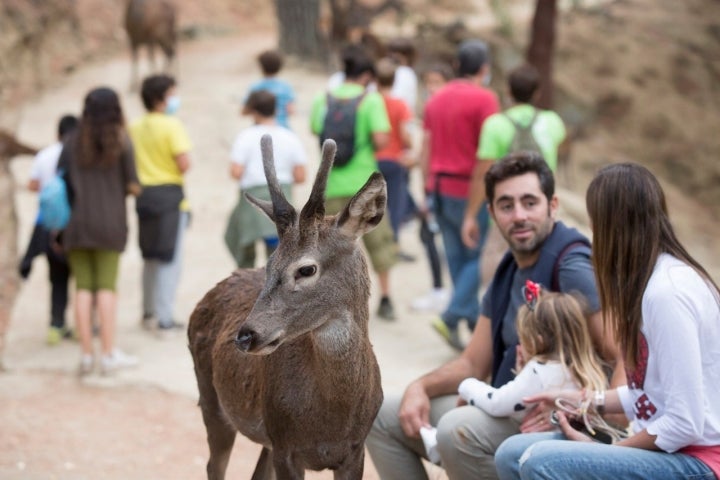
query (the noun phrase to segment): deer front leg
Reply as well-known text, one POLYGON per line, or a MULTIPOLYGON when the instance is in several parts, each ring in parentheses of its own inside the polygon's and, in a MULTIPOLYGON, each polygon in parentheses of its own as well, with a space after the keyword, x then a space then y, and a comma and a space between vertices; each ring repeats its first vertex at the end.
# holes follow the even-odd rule
POLYGON ((200 399, 200 406, 207 433, 207 440, 210 452, 210 457, 206 466, 208 480, 224 480, 230 457, 236 436, 236 431, 222 416, 217 395, 210 381, 206 380, 196 369, 196 373, 201 394, 200 399))
POLYGON ((262 450, 254 471, 251 480, 276 480, 274 473, 272 452, 268 448, 264 447, 262 450))
POLYGON ((138 46, 135 44, 131 44, 131 69, 130 88, 130 92, 134 92, 138 90, 138 46))
POLYGON ((364 469, 364 457, 365 455, 364 444, 360 443, 359 445, 353 445, 352 452, 348 455, 343 463, 334 473, 334 480, 362 480, 364 469))
POLYGON ((291 454, 287 452, 274 450, 272 454, 274 467, 277 480, 304 480, 304 469, 299 466, 293 459, 291 454))

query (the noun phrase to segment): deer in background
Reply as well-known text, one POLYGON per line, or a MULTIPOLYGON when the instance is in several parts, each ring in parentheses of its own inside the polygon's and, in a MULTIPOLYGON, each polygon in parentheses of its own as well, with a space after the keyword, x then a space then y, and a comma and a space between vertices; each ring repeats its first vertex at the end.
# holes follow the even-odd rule
POLYGON ((261 142, 264 169, 272 202, 246 197, 276 224, 280 243, 264 269, 240 269, 214 287, 200 301, 191 315, 188 334, 200 395, 199 402, 207 432, 210 456, 207 466, 208 479, 223 480, 237 431, 263 447, 252 479, 302 479, 306 470, 333 469, 335 479, 361 480, 364 466, 364 442, 383 399, 379 369, 368 334, 370 283, 366 261, 357 239, 378 225, 386 209, 386 185, 381 173, 374 173, 338 215, 325 217, 324 193, 337 146, 330 139, 323 145, 321 162, 309 199, 299 214, 284 196, 276 177, 270 136, 265 135, 261 142))
POLYGON ((11 312, 19 287, 19 278, 17 266, 18 258, 17 242, 18 234, 18 227, 17 214, 15 208, 15 183, 9 164, 12 158, 18 155, 34 155, 38 150, 21 143, 13 135, 0 129, 0 371, 4 370, 2 360, 5 343, 5 339, 9 325, 11 312))
POLYGON ((138 52, 141 45, 147 46, 151 69, 155 71, 155 64, 154 49, 157 44, 165 54, 166 61, 164 71, 169 73, 174 66, 177 39, 176 20, 176 8, 170 0, 128 0, 125 18, 125 25, 131 49, 132 61, 131 82, 130 87, 131 91, 137 89, 138 83, 138 52))

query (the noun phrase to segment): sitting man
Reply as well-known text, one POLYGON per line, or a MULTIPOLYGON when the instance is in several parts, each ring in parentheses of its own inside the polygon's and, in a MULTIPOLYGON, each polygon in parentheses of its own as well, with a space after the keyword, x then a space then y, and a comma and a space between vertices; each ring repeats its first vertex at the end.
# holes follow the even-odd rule
POLYGON ((539 154, 532 152, 516 152, 495 163, 486 174, 485 183, 490 213, 510 248, 503 258, 483 299, 479 318, 471 339, 461 356, 412 382, 401 396, 387 395, 367 440, 368 449, 381 479, 420 479, 428 478, 420 458, 427 457, 419 433, 422 426, 437 426, 437 447, 442 464, 451 480, 474 478, 497 478, 493 457, 496 449, 504 439, 520 431, 550 431, 549 415, 538 408, 529 409, 521 425, 508 418, 496 418, 475 407, 457 405, 457 390, 460 382, 469 376, 481 379, 491 378, 493 387, 499 387, 513 379, 518 340, 515 325, 516 312, 523 303, 522 288, 528 278, 549 290, 565 292, 575 291, 585 297, 589 314, 588 323, 594 342, 603 358, 615 368, 612 385, 624 383, 622 360, 610 334, 604 334, 602 319, 590 256, 590 243, 586 237, 555 219, 559 201, 554 192, 554 177, 548 165, 539 154))

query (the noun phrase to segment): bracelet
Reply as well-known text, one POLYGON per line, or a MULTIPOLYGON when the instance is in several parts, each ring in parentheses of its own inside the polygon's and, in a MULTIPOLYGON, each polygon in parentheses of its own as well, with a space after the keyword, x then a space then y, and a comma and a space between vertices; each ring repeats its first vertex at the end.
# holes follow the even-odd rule
POLYGON ((593 405, 597 411, 600 415, 604 415, 605 411, 605 396, 606 392, 604 390, 594 391, 593 401, 593 405))

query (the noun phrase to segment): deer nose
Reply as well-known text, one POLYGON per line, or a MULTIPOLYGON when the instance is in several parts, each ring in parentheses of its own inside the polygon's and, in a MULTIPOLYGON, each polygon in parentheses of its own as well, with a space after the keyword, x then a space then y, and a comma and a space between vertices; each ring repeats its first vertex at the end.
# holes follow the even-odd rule
POLYGON ((251 347, 255 338, 255 332, 249 329, 243 327, 238 333, 236 337, 235 342, 236 347, 242 351, 247 352, 251 347))

